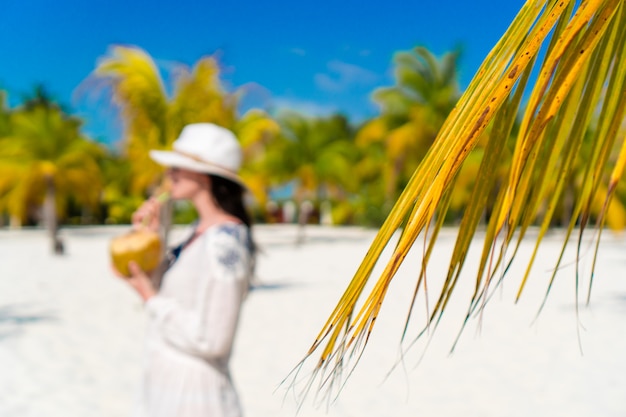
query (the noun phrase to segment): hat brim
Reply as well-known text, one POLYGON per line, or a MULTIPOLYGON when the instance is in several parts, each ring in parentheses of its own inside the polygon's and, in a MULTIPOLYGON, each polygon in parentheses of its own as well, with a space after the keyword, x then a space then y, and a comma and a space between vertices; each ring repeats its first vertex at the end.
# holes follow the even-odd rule
POLYGON ((247 186, 239 176, 228 170, 222 168, 218 166, 201 162, 176 152, 151 150, 149 154, 152 160, 161 165, 167 167, 171 167, 185 169, 191 171, 202 173, 216 175, 231 180, 240 185, 247 190, 247 186))

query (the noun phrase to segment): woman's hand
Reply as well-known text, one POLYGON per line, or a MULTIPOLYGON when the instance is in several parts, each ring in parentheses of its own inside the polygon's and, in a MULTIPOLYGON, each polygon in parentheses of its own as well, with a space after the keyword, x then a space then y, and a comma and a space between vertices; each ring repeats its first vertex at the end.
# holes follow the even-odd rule
POLYGON ((144 301, 148 300, 156 294, 156 290, 149 276, 139 267, 137 263, 131 261, 128 266, 131 274, 130 278, 127 278, 127 282, 133 287, 144 301))
POLYGON ((128 266, 131 276, 127 277, 123 275, 113 266, 112 267, 114 273, 125 281, 135 289, 144 302, 156 295, 156 290, 151 279, 134 261, 130 261, 128 266))
POLYGON ((154 198, 150 198, 143 203, 133 214, 131 218, 134 230, 150 230, 154 232, 158 232, 160 223, 159 221, 160 215, 160 208, 161 204, 154 198))

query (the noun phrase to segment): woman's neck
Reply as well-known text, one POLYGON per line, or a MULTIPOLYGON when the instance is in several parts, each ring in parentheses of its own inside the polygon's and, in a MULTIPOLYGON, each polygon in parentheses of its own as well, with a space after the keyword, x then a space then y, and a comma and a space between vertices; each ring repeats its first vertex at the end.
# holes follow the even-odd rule
POLYGON ((199 217, 198 225, 196 229, 199 234, 213 225, 230 221, 239 222, 237 218, 224 211, 223 209, 216 204, 213 198, 210 194, 203 193, 196 196, 192 201, 195 207, 199 217))

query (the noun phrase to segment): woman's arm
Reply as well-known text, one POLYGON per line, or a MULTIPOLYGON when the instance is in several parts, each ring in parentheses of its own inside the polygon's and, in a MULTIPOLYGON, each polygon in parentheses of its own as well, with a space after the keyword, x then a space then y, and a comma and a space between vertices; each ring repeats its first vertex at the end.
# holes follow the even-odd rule
POLYGON ((250 256, 245 246, 234 235, 219 231, 215 235, 207 237, 206 247, 203 252, 208 258, 208 266, 210 270, 200 275, 202 281, 198 285, 198 296, 196 308, 192 310, 189 306, 180 305, 177 301, 157 294, 146 301, 147 310, 165 340, 178 349, 193 355, 209 358, 224 357, 230 353, 239 317, 241 304, 247 292, 250 256))

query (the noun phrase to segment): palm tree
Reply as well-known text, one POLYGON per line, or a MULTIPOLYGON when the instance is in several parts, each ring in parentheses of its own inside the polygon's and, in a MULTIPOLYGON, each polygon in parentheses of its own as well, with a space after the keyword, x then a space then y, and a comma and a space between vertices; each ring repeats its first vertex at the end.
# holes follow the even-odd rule
POLYGON ((346 118, 340 115, 334 115, 327 118, 312 118, 293 112, 283 112, 278 118, 283 136, 283 140, 277 150, 282 156, 281 168, 284 181, 296 180, 294 195, 298 202, 308 199, 318 200, 341 192, 340 190, 355 185, 349 183, 350 179, 346 174, 350 169, 350 158, 352 154, 351 129, 346 118))
POLYGON ((397 52, 394 57, 395 86, 377 89, 371 97, 380 106, 381 114, 366 123, 360 130, 357 136, 357 143, 366 155, 380 155, 377 179, 382 172, 383 181, 377 181, 383 188, 377 192, 389 204, 398 197, 400 191, 407 183, 414 167, 422 160, 459 96, 458 77, 456 65, 460 51, 446 53, 440 60, 424 47, 417 47, 411 51, 397 52), (381 155, 379 150, 380 146, 385 152, 381 155))
MULTIPOLYGON (((133 201, 138 201, 157 186, 162 176, 162 168, 149 159, 149 149, 168 149, 187 123, 211 122, 233 130, 245 129, 246 145, 255 146, 254 139, 267 140, 275 129, 269 117, 257 111, 240 118, 236 109, 240 92, 230 93, 224 89, 219 78, 220 69, 215 57, 203 57, 191 68, 178 64, 171 72, 173 86, 168 89, 151 55, 137 47, 129 46, 113 46, 108 54, 100 60, 87 84, 110 90, 113 103, 119 107, 124 127, 123 155, 129 159, 131 166, 131 185, 129 192, 134 196, 133 201)), ((255 152, 246 152, 249 156, 255 152)))
POLYGON ((102 195, 102 201, 106 209, 104 221, 108 224, 126 224, 130 223, 132 215, 136 209, 143 201, 142 196, 130 192, 132 172, 132 167, 128 159, 116 152, 110 152, 101 160, 101 166, 104 177, 104 185, 102 195))
MULTIPOLYGON (((356 190, 356 177, 349 174, 356 157, 352 129, 344 116, 334 115, 324 118, 307 117, 298 113, 285 111, 277 117, 281 128, 281 140, 272 146, 270 150, 268 169, 272 172, 277 183, 294 182, 294 198, 298 207, 303 211, 301 206, 307 201, 304 207, 312 202, 318 203, 324 200, 339 200, 346 199, 350 191, 356 190)), ((301 226, 306 221, 305 216, 298 216, 301 226)))
MULTIPOLYGON (((582 166, 579 190, 572 202, 570 220, 565 229, 563 252, 576 226, 579 239, 590 224, 591 209, 598 196, 602 202, 596 221, 598 232, 593 238, 599 243, 607 212, 626 164, 626 146, 624 119, 626 108, 626 3, 621 0, 595 0, 576 2, 557 0, 535 1, 529 0, 522 8, 507 31, 486 58, 439 132, 432 146, 416 170, 380 230, 347 289, 302 362, 321 349, 315 375, 323 381, 332 381, 354 359, 358 360, 373 329, 391 280, 420 233, 424 233, 426 246, 413 300, 426 285, 424 272, 447 210, 457 175, 484 133, 489 134, 471 197, 463 216, 442 289, 426 315, 425 320, 432 333, 444 315, 444 310, 459 280, 471 241, 483 216, 489 196, 496 195, 487 224, 480 265, 465 322, 487 301, 490 293, 506 276, 498 276, 499 266, 509 266, 533 221, 539 224, 535 249, 518 292, 520 297, 539 246, 555 214, 557 204, 578 164, 582 166), (355 307, 379 258, 395 232, 401 229, 389 260, 360 310, 355 307), (512 151, 511 164, 504 177, 496 171, 524 95, 527 99, 512 151), (589 140, 588 154, 583 158, 579 152, 587 136, 589 140), (544 53, 535 77, 531 77, 535 64, 544 53)), ((555 262, 555 275, 564 253, 555 262)))
POLYGON ((263 111, 256 109, 252 109, 245 114, 237 121, 234 130, 242 146, 243 152, 243 164, 241 172, 241 176, 254 197, 256 204, 261 212, 265 210, 267 203, 269 192, 274 180, 272 166, 276 166, 272 161, 272 154, 271 150, 277 142, 280 134, 280 125, 263 111))
POLYGON ((131 192, 141 195, 157 185, 162 172, 161 168, 149 158, 148 151, 152 149, 164 149, 169 147, 180 132, 185 124, 196 122, 212 122, 223 125, 229 125, 234 118, 235 97, 228 95, 221 90, 218 77, 219 70, 214 59, 210 57, 203 58, 192 69, 182 66, 177 67, 173 75, 173 92, 171 98, 167 93, 167 89, 157 66, 151 56, 137 47, 113 46, 108 54, 102 58, 86 84, 109 90, 113 102, 119 109, 123 126, 123 151, 132 163, 131 192))
POLYGON ((97 160, 105 153, 100 146, 88 140, 80 131, 81 120, 68 115, 48 97, 44 90, 40 88, 23 106, 12 111, 10 117, 10 133, 0 140, 0 202, 8 211, 10 215, 22 221, 26 220, 32 209, 43 205, 43 218, 49 231, 55 253, 63 253, 63 247, 58 235, 58 219, 64 216, 70 198, 83 205, 96 209, 99 201, 102 181, 97 160))

